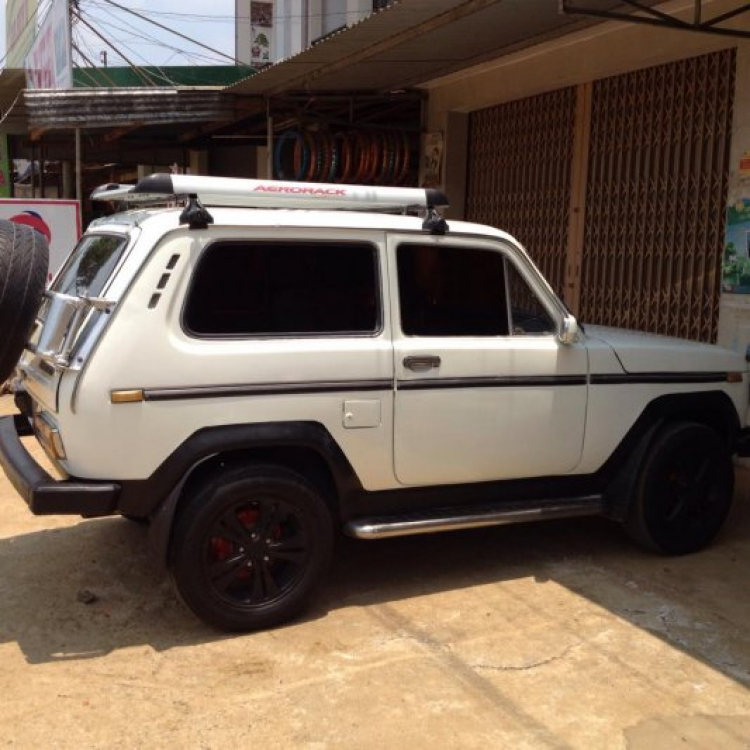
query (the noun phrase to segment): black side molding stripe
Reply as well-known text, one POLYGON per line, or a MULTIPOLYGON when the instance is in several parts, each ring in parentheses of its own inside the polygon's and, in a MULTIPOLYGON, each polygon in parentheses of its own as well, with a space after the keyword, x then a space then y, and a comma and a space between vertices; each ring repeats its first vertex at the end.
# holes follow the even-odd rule
POLYGON ((508 387, 512 388, 550 386, 575 386, 586 385, 587 379, 585 375, 565 375, 563 376, 522 376, 492 377, 462 378, 442 378, 411 380, 399 380, 397 386, 399 390, 449 389, 470 388, 495 388, 508 387))
POLYGON ((590 378, 591 385, 649 384, 710 383, 727 382, 728 372, 682 372, 678 373, 668 372, 645 372, 641 373, 592 374, 590 378))
POLYGON ((144 389, 144 401, 161 401, 215 398, 242 396, 289 395, 340 392, 387 391, 393 390, 393 381, 389 379, 381 380, 345 381, 320 382, 258 384, 248 385, 230 385, 172 388, 160 388, 144 389))
MULTIPOLYGON (((604 385, 689 383, 727 383, 727 372, 705 372, 657 373, 642 373, 592 374, 589 379, 584 375, 482 377, 470 378, 428 378, 416 380, 398 380, 397 387, 401 391, 438 389, 493 388, 514 388, 560 386, 604 385)), ((344 392, 391 391, 395 384, 389 379, 355 381, 330 381, 295 383, 246 384, 191 387, 153 388, 144 389, 144 401, 163 401, 248 396, 291 395, 344 392)))

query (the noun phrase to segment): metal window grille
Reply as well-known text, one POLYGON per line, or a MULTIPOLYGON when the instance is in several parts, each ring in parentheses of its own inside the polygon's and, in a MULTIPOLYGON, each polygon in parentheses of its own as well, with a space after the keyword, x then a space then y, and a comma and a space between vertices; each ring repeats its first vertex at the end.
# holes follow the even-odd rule
POLYGON ((708 341, 716 340, 735 66, 734 50, 727 50, 598 81, 593 84, 584 242, 581 277, 581 317, 585 320, 708 341))
POLYGON ((519 239, 557 292, 562 293, 565 266, 576 99, 575 87, 571 87, 477 111, 470 116, 470 142, 466 210, 468 220, 500 227, 519 239))
POLYGON ((500 227, 517 237, 562 297, 567 259, 572 265, 570 298, 578 301, 578 313, 583 320, 708 341, 716 340, 736 54, 731 49, 593 82, 590 123, 580 157, 587 161, 583 230, 578 259, 566 255, 575 251, 569 241, 576 112, 576 88, 568 88, 478 111, 471 115, 466 218, 500 227))

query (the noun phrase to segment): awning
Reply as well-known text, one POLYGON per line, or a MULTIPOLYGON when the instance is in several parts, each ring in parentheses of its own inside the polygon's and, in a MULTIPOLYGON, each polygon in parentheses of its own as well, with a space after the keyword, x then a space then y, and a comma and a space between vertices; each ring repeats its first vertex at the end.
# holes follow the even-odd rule
MULTIPOLYGON (((291 91, 324 92, 360 91, 385 92, 412 87, 432 79, 565 34, 600 21, 559 13, 559 0, 403 0, 325 39, 297 55, 276 64, 228 88, 229 93, 268 95, 291 91)), ((623 8, 622 2, 597 0, 597 7, 608 9, 623 8)))
POLYGON ((25 71, 22 69, 17 69, 5 68, 0 71, 0 124, 5 125, 6 131, 12 123, 17 124, 19 114, 17 106, 21 97, 21 93, 25 87, 25 71))
POLYGON ((30 128, 47 130, 80 128, 85 129, 174 124, 209 123, 235 120, 238 116, 235 97, 228 95, 219 87, 203 88, 134 88, 112 89, 24 90, 22 98, 30 128))

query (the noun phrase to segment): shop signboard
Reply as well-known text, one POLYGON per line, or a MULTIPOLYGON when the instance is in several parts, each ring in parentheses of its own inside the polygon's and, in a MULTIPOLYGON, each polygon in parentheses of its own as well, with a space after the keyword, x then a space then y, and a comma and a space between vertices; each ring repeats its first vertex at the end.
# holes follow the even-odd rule
POLYGON ((737 201, 727 209, 723 271, 723 290, 734 293, 750 293, 750 196, 737 201))
POLYGON ((51 0, 50 9, 25 60, 27 89, 65 89, 72 88, 72 62, 68 0, 51 0))
POLYGON ((274 47, 274 26, 275 6, 273 0, 238 0, 236 8, 236 42, 237 58, 244 63, 257 67, 266 66, 276 61, 274 47))
POLYGON ((746 150, 740 158, 737 171, 732 180, 734 184, 730 192, 730 200, 726 212, 725 238, 723 262, 722 285, 723 292, 750 294, 750 150, 746 150))
POLYGON ((251 21, 251 65, 266 65, 273 62, 274 3, 271 2, 252 0, 250 9, 251 21))

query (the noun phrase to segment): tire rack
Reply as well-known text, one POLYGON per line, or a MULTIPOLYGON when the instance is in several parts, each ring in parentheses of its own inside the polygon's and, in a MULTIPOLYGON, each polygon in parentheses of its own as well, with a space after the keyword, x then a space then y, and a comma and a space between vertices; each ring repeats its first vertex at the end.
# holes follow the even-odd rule
POLYGON ((334 133, 326 130, 297 130, 291 129, 283 132, 276 141, 273 158, 274 178, 282 180, 334 183, 391 185, 404 185, 409 176, 412 161, 408 133, 403 130, 339 131, 334 133))

